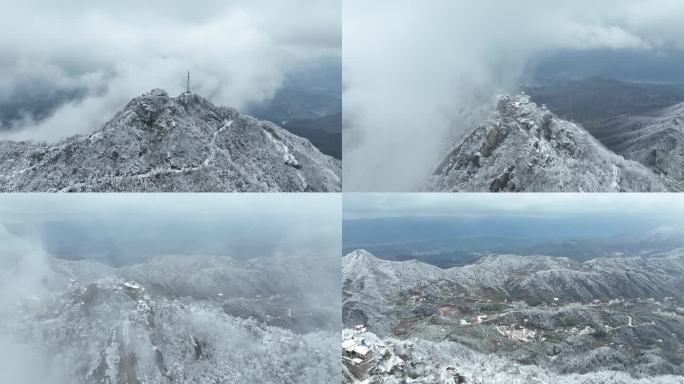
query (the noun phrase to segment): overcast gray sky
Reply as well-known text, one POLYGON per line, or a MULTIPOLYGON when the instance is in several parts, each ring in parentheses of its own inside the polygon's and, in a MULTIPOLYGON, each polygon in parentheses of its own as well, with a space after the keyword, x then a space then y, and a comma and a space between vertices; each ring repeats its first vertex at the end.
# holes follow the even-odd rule
POLYGON ((376 1, 348 0, 343 2, 343 63, 345 131, 344 142, 344 189, 351 191, 402 191, 419 190, 448 148, 465 129, 479 123, 494 104, 493 97, 498 90, 514 89, 529 60, 537 54, 551 50, 640 50, 657 55, 665 51, 684 49, 684 3, 680 0, 581 0, 571 1, 519 0, 513 1, 429 0, 417 2, 406 0, 382 0, 376 1))
POLYGON ((33 194, 9 194, 0 196, 0 258, 9 251, 2 244, 23 243, 60 257, 72 258, 93 257, 120 264, 160 254, 211 255, 251 258, 261 256, 338 255, 341 238, 341 196, 337 194, 307 194, 306 199, 300 194, 87 194, 65 195, 33 194))
POLYGON ((279 86, 287 72, 319 60, 341 55, 341 5, 339 0, 208 0, 198 1, 160 0, 140 1, 32 0, 22 1, 0 0, 0 104, 38 92, 44 95, 83 95, 83 99, 65 103, 47 120, 35 122, 30 115, 15 123, 15 133, 2 133, 5 138, 32 138, 52 140, 95 129, 107 120, 131 98, 155 87, 164 88, 174 95, 183 91, 186 69, 192 70, 193 90, 217 103, 241 108, 248 104, 269 98, 279 86))
POLYGON ((319 223, 326 222, 334 223, 334 219, 325 217, 340 209, 340 197, 335 194, 314 193, 303 196, 299 194, 269 194, 251 193, 229 194, 214 193, 186 194, 162 194, 127 193, 123 194, 71 194, 64 195, 42 194, 8 194, 0 195, 0 217, 4 221, 48 221, 58 219, 68 220, 97 219, 101 215, 104 219, 115 220, 125 217, 158 219, 162 220, 169 216, 180 217, 186 219, 220 219, 226 221, 238 221, 249 216, 258 217, 265 221, 280 218, 296 221, 319 223))

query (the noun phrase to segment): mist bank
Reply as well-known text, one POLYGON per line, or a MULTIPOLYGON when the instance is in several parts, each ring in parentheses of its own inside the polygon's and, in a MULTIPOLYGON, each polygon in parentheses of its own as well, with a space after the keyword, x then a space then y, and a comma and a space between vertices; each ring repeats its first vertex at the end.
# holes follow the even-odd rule
POLYGON ((205 1, 199 6, 177 1, 140 3, 126 0, 115 4, 95 3, 78 0, 57 4, 43 0, 29 3, 3 2, 3 12, 0 16, 0 93, 1 118, 5 118, 0 137, 6 139, 56 142, 72 135, 91 132, 107 121, 133 97, 155 88, 164 88, 173 95, 185 91, 186 71, 190 70, 192 90, 218 104, 241 108, 270 99, 286 80, 288 74, 319 62, 340 59, 341 31, 340 4, 328 0, 316 3, 270 0, 257 5, 247 1, 205 1))

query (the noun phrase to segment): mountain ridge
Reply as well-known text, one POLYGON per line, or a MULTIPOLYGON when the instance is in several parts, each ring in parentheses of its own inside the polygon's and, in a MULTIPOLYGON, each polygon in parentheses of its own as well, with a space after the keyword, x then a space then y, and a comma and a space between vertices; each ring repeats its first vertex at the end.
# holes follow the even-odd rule
POLYGON ((667 191, 668 189, 658 177, 640 163, 624 159, 606 148, 580 125, 560 119, 544 106, 539 107, 525 94, 511 96, 500 96, 495 113, 487 122, 468 133, 437 167, 428 185, 428 191, 483 191, 572 192, 667 191))
MULTIPOLYGON (((647 259, 641 257, 596 259, 584 262, 579 262, 563 257, 504 255, 493 255, 485 256, 468 265, 444 269, 415 260, 409 261, 393 261, 380 259, 365 251, 357 250, 343 257, 344 291, 356 293, 349 296, 344 304, 349 311, 358 304, 359 308, 379 306, 381 301, 409 292, 416 287, 428 287, 432 290, 444 289, 467 294, 481 294, 485 292, 487 296, 510 300, 522 300, 534 303, 559 301, 564 302, 590 302, 595 299, 603 300, 620 297, 662 297, 675 296, 684 286, 684 279, 675 272, 684 270, 684 252, 677 250, 647 259)), ((347 318, 346 325, 353 325, 347 318)))
POLYGON ((216 106, 198 95, 184 93, 177 97, 169 97, 167 91, 155 89, 132 100, 105 125, 91 134, 72 137, 56 145, 44 145, 28 142, 0 141, 0 191, 60 191, 64 192, 87 191, 155 191, 178 192, 201 191, 223 192, 234 191, 254 192, 265 191, 339 191, 341 187, 341 162, 323 154, 308 141, 272 123, 241 114, 233 108, 216 106))
POLYGON ((466 266, 443 269, 416 261, 392 261, 380 259, 361 249, 343 257, 343 338, 354 338, 375 351, 375 360, 370 372, 371 376, 394 384, 409 376, 419 382, 455 382, 454 372, 460 372, 468 381, 485 382, 513 382, 512 377, 525 381, 514 373, 507 377, 497 375, 489 363, 481 361, 473 371, 468 358, 454 359, 454 352, 441 355, 434 348, 482 353, 490 358, 503 358, 505 366, 511 367, 517 364, 536 371, 532 376, 554 377, 561 382, 613 382, 617 383, 678 382, 684 374, 680 339, 684 333, 681 292, 684 287, 684 249, 664 253, 658 257, 607 258, 578 262, 567 258, 540 256, 488 255, 466 266), (445 371, 442 363, 451 365, 445 371))

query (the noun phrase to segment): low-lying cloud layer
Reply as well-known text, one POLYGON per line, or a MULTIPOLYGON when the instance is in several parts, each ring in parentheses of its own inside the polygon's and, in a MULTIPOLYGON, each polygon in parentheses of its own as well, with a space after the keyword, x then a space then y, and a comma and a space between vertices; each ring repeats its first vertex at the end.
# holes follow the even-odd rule
POLYGON ((12 2, 0 0, 0 105, 14 109, 13 121, 5 124, 3 138, 54 140, 95 129, 107 120, 131 98, 155 87, 165 88, 172 94, 180 93, 185 87, 185 70, 191 70, 193 90, 215 102, 240 108, 271 97, 289 71, 320 60, 340 56, 341 34, 340 1, 272 0, 253 2, 243 0, 190 2, 184 1, 145 1, 90 2, 81 0, 12 2), (35 115, 46 112, 50 115, 47 119, 35 115))
POLYGON ((407 1, 383 1, 370 3, 357 0, 343 2, 343 59, 345 130, 344 166, 345 190, 374 190, 395 191, 418 190, 455 137, 484 117, 497 91, 514 89, 530 60, 537 54, 562 49, 648 50, 656 54, 665 50, 684 49, 684 23, 684 2, 672 0, 639 1, 635 0, 579 1, 561 3, 536 0, 474 2, 470 1, 433 0, 419 3, 407 1))

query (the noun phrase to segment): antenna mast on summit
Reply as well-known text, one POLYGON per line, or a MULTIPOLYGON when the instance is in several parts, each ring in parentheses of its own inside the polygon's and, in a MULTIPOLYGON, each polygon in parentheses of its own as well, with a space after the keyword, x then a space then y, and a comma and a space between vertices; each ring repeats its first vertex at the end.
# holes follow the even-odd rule
POLYGON ((187 74, 187 81, 186 90, 186 94, 190 94, 190 72, 188 69, 187 74))

